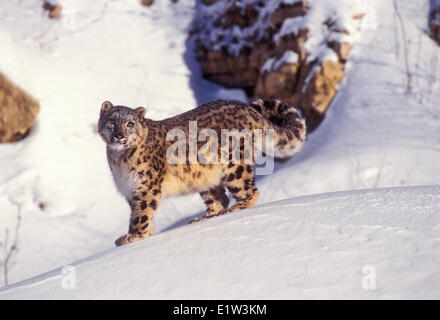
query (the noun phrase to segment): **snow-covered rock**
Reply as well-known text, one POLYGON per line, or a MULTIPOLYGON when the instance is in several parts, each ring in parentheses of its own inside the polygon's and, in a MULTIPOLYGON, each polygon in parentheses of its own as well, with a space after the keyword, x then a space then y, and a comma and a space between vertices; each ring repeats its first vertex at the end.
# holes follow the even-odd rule
POLYGON ((431 37, 439 44, 440 44, 440 1, 438 0, 430 0, 431 8, 430 7, 429 20, 429 28, 431 37))
POLYGON ((237 87, 245 89, 249 95, 259 98, 280 98, 302 109, 306 117, 309 131, 314 129, 321 121, 336 92, 337 85, 344 75, 344 64, 352 47, 352 43, 360 28, 356 27, 362 15, 363 6, 361 1, 347 1, 343 0, 333 1, 272 0, 266 1, 247 0, 243 1, 219 1, 209 5, 199 5, 193 28, 193 38, 196 44, 197 56, 201 64, 202 72, 206 78, 228 87, 237 87), (317 72, 317 68, 329 70, 331 65, 332 75, 327 79, 328 71, 317 72), (293 52, 297 58, 295 62, 289 61, 285 56, 292 56, 293 52))

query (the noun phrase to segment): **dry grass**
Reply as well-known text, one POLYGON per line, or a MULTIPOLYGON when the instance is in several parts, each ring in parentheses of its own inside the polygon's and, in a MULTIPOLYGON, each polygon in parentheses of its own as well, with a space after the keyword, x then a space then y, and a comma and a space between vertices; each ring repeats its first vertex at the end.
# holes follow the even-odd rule
POLYGON ((407 37, 406 30, 405 22, 402 17, 399 10, 396 0, 393 0, 394 11, 399 23, 400 28, 401 32, 403 47, 405 68, 406 72, 407 84, 406 92, 409 93, 412 91, 412 77, 413 77, 410 69, 409 58, 409 41, 407 37))
POLYGON ((16 225, 13 236, 11 237, 10 229, 6 228, 4 230, 4 237, 2 241, 0 241, 0 268, 3 274, 4 284, 6 287, 8 284, 8 276, 10 268, 12 267, 14 263, 13 259, 14 255, 18 252, 18 236, 21 223, 21 210, 18 208, 16 225))

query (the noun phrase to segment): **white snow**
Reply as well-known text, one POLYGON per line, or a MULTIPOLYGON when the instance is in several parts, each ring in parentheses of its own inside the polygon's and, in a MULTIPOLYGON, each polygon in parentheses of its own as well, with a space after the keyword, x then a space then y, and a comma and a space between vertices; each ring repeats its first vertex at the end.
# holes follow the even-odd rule
POLYGON ((299 55, 293 51, 289 50, 288 49, 282 56, 277 59, 276 57, 269 58, 265 63, 261 69, 261 73, 277 71, 283 64, 298 63, 299 55))
POLYGON ((440 186, 396 188, 343 192, 303 197, 270 203, 229 215, 172 230, 122 248, 113 249, 10 287, 0 293, 0 299, 198 299, 275 299, 298 298, 356 299, 439 298, 440 291, 440 186))
MULTIPOLYGON (((201 79, 191 45, 186 46, 187 28, 194 14, 193 2, 189 0, 174 4, 170 1, 160 2, 147 8, 134 1, 60 1, 61 5, 67 10, 61 21, 46 18, 47 12, 42 12, 40 0, 30 1, 9 1, 0 6, 0 70, 39 99, 41 108, 36 128, 30 136, 17 144, 0 144, 0 239, 4 240, 5 228, 15 229, 17 209, 21 211, 23 217, 19 237, 19 251, 9 272, 9 283, 18 281, 111 247, 115 239, 127 230, 129 208, 125 200, 117 191, 107 164, 105 146, 96 131, 101 103, 106 100, 133 107, 141 105, 147 107, 147 117, 159 119, 180 113, 210 99, 235 97, 241 101, 246 97, 241 90, 227 90, 201 79), (46 204, 42 211, 39 207, 40 203, 46 204), (194 69, 194 76, 188 66, 194 69)), ((203 205, 196 194, 188 197, 164 203, 160 210, 176 212, 157 220, 158 231, 168 228, 187 216, 202 211, 203 205)), ((5 283, 0 275, 0 287, 5 283)))
MULTIPOLYGON (((211 18, 213 16, 223 16, 226 11, 230 8, 230 4, 226 1, 218 1, 211 5, 203 5, 200 1, 196 8, 199 16, 194 26, 199 31, 196 38, 208 47, 216 50, 220 50, 224 47, 231 55, 238 55, 241 49, 250 45, 248 39, 256 35, 258 40, 267 37, 267 30, 271 22, 267 17, 271 15, 282 3, 289 4, 293 4, 302 0, 265 0, 260 7, 256 7, 258 15, 256 22, 250 26, 242 28, 235 26, 231 29, 226 29, 215 27, 211 18)), ((245 10, 248 4, 256 1, 254 0, 245 0, 233 3, 239 10, 245 10)))
POLYGON ((277 44, 281 38, 286 35, 291 34, 298 34, 300 30, 305 28, 306 27, 303 22, 305 21, 304 17, 294 17, 292 18, 288 18, 284 20, 282 25, 280 29, 275 35, 273 39, 277 44))
POLYGON ((362 1, 369 13, 359 23, 362 29, 352 40, 353 48, 346 65, 346 75, 323 123, 307 140, 302 153, 285 163, 277 164, 273 175, 257 177, 261 206, 239 213, 180 228, 205 209, 198 194, 162 201, 155 217, 157 234, 149 239, 126 247, 114 249, 113 241, 128 229, 129 206, 117 191, 106 163, 105 147, 95 131, 100 105, 105 100, 133 107, 146 106, 148 118, 160 119, 188 110, 206 101, 219 98, 245 100, 242 90, 227 90, 202 79, 191 42, 186 42, 188 27, 195 13, 194 1, 156 1, 152 7, 142 7, 135 0, 59 1, 67 9, 61 21, 47 19, 38 0, 4 2, 0 8, 0 70, 40 100, 41 108, 36 128, 29 137, 18 143, 0 145, 0 239, 5 236, 5 228, 14 229, 18 209, 22 217, 17 252, 9 271, 9 282, 14 283, 69 264, 76 266, 76 290, 63 290, 60 284, 63 278, 59 269, 2 291, 1 298, 160 298, 308 298, 404 298, 439 297, 439 188, 435 186, 346 192, 295 198, 299 196, 336 191, 395 186, 434 185, 440 182, 440 129, 438 64, 439 48, 426 34, 429 2, 397 1, 405 24, 413 89, 407 94, 403 42, 391 1, 362 1), (372 265, 376 273, 376 290, 363 290, 360 282, 371 270, 372 265), (92 254, 97 256, 74 263, 92 254))
POLYGON ((350 43, 359 36, 359 32, 361 28, 358 21, 352 18, 356 14, 365 13, 366 19, 371 19, 371 14, 364 6, 365 1, 354 0, 335 0, 331 1, 310 1, 310 7, 305 16, 285 19, 280 29, 273 37, 274 41, 278 43, 283 36, 290 34, 298 34, 301 29, 308 29, 308 34, 307 41, 302 45, 308 54, 307 61, 313 61, 316 59, 323 61, 330 59, 337 59, 336 55, 331 53, 327 45, 329 39, 333 39, 341 33, 336 31, 347 30, 349 34, 344 34, 344 38, 339 40, 350 43), (330 19, 334 24, 330 29, 323 24, 330 19))

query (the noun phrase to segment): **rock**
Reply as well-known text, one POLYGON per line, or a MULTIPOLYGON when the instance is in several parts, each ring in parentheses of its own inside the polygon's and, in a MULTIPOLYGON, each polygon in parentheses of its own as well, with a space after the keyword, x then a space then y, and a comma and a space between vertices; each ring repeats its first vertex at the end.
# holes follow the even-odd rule
POLYGON ((21 89, 0 73, 0 142, 14 142, 23 139, 29 132, 34 123, 36 117, 39 111, 40 106, 37 100, 21 89))
MULTIPOLYGON (((242 2, 232 1, 214 9, 201 6, 202 11, 194 20, 192 35, 196 45, 196 57, 200 63, 204 77, 226 87, 244 89, 251 98, 276 98, 290 103, 302 109, 306 118, 308 129, 312 130, 319 124, 336 93, 337 85, 344 76, 344 65, 352 48, 350 34, 354 29, 346 22, 350 19, 362 19, 363 13, 348 12, 335 12, 332 17, 320 22, 323 26, 324 38, 329 39, 320 46, 316 53, 307 51, 305 43, 314 37, 301 21, 307 21, 308 12, 311 8, 305 0, 287 4, 282 1, 269 3, 261 0, 242 2), (293 61, 282 61, 282 57, 288 52, 294 54, 297 59, 293 61), (264 70, 270 61, 278 67, 264 70)), ((201 0, 208 5, 213 5, 216 1, 201 0)))
POLYGON ((276 98, 287 102, 296 106, 300 106, 306 118, 309 130, 313 130, 320 122, 323 118, 327 109, 336 93, 336 87, 344 75, 344 68, 342 63, 338 61, 326 60, 317 65, 294 63, 283 63, 277 70, 261 73, 255 88, 254 98, 276 98))
MULTIPOLYGON (((350 33, 347 28, 341 27, 340 24, 337 23, 338 21, 334 19, 327 19, 324 23, 332 33, 340 33, 348 35, 350 35, 350 33)), ((355 15, 354 17, 351 17, 356 20, 357 18, 359 16, 355 15), (356 18, 354 18, 355 16, 356 18)))
POLYGON ((153 5, 154 1, 155 0, 141 0, 141 4, 145 6, 149 6, 153 5))
POLYGON ((44 1, 43 4, 43 9, 49 11, 49 18, 53 19, 57 19, 60 18, 62 9, 61 5, 57 4, 52 4, 46 1, 44 1))
POLYGON ((352 15, 352 18, 356 20, 362 20, 364 18, 365 14, 366 13, 356 13, 352 15))
POLYGON ((252 26, 255 22, 258 16, 258 11, 250 5, 248 5, 243 9, 239 7, 234 5, 228 10, 223 18, 224 22, 222 25, 226 28, 230 28, 234 25, 237 25, 241 27, 245 27, 252 26))
POLYGON ((344 68, 342 63, 338 61, 327 60, 320 63, 319 68, 313 72, 309 81, 306 80, 304 94, 301 100, 301 105, 305 112, 316 117, 323 117, 329 105, 336 93, 336 86, 344 76, 344 68))
POLYGON ((297 77, 300 66, 299 62, 283 62, 276 58, 272 64, 281 63, 279 67, 268 71, 264 70, 261 73, 256 84, 254 95, 259 98, 273 98, 278 97, 278 99, 290 99, 297 85, 297 77))
POLYGON ((213 4, 218 0, 202 0, 203 3, 207 5, 209 5, 213 4))
POLYGON ((432 7, 431 10, 429 17, 429 25, 430 35, 433 40, 437 42, 438 45, 440 45, 440 7, 432 7))
POLYGON ((330 40, 328 44, 329 44, 329 47, 333 49, 336 53, 337 54, 340 61, 345 63, 345 62, 347 59, 348 55, 351 50, 352 47, 350 43, 346 42, 342 42, 331 40, 330 40))
POLYGON ((260 71, 267 59, 276 55, 281 55, 287 50, 298 51, 300 59, 306 56, 305 51, 301 48, 301 44, 307 39, 307 30, 300 30, 297 36, 291 34, 280 39, 278 46, 271 42, 262 41, 255 43, 253 47, 243 51, 241 55, 236 56, 232 56, 225 52, 213 51, 207 49, 203 47, 199 47, 196 55, 201 64, 203 73, 206 78, 230 88, 237 87, 245 89, 252 96, 260 74, 260 71))
POLYGON ((272 24, 279 27, 283 22, 285 19, 290 18, 301 16, 303 16, 306 14, 308 5, 306 1, 301 1, 293 4, 286 4, 282 3, 279 8, 277 8, 274 12, 271 17, 272 24))
POLYGON ((293 33, 285 35, 279 39, 278 44, 274 50, 275 53, 279 54, 284 52, 288 50, 292 50, 298 53, 301 61, 305 60, 307 56, 306 51, 303 47, 304 42, 306 42, 308 38, 308 29, 302 29, 297 33, 293 33))

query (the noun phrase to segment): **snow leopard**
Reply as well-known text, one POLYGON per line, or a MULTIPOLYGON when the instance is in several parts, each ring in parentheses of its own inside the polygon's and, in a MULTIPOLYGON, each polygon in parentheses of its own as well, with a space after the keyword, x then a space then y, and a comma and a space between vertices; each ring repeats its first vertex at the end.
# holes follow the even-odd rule
MULTIPOLYGON (((253 133, 257 129, 265 130, 270 129, 274 131, 274 140, 273 156, 277 159, 285 159, 291 157, 300 150, 306 139, 306 129, 305 120, 298 109, 284 102, 274 99, 263 100, 259 99, 249 104, 237 101, 217 100, 206 103, 196 108, 173 117, 162 120, 153 120, 145 117, 146 111, 145 107, 131 108, 113 104, 107 100, 102 104, 98 125, 99 134, 105 142, 108 162, 117 188, 127 201, 131 209, 128 232, 115 241, 116 247, 143 239, 154 234, 154 224, 153 217, 161 200, 168 197, 198 192, 207 208, 205 214, 190 221, 195 222, 256 205, 259 193, 255 183, 254 157, 251 162, 233 161, 233 150, 229 151, 227 161, 219 162, 193 162, 175 163, 167 160, 167 150, 175 143, 167 138, 167 133, 177 129, 186 134, 187 138, 184 150, 189 152, 190 123, 196 121, 198 134, 204 129, 211 129, 220 136, 224 129, 249 130, 253 133), (226 193, 226 188, 235 201, 233 205, 229 207, 230 200, 226 193)), ((244 139, 239 139, 239 156, 242 161, 245 156, 244 139)), ((201 147, 203 142, 197 141, 197 147, 201 147)), ((184 158, 188 161, 190 152, 184 158)))

